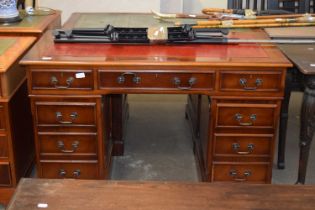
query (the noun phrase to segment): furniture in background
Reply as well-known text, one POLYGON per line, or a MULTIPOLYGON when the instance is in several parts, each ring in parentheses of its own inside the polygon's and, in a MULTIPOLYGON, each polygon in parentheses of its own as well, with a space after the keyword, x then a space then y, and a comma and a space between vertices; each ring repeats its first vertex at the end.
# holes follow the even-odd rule
MULTIPOLYGON (((285 96, 284 100, 282 104, 281 113, 279 135, 278 158, 278 168, 283 169, 285 166, 285 155, 286 135, 288 116, 289 115, 288 110, 291 93, 293 91, 303 91, 306 96, 306 90, 305 88, 310 84, 305 80, 309 80, 313 73, 313 69, 312 65, 314 62, 313 55, 314 57, 313 45, 278 45, 282 51, 286 54, 295 65, 294 68, 290 68, 287 75, 286 82, 285 96)), ((271 38, 277 39, 278 38, 292 38, 290 39, 299 38, 309 38, 311 39, 315 38, 315 27, 297 27, 293 30, 290 28, 266 28, 265 30, 271 38)), ((313 135, 309 132, 305 133, 306 127, 311 126, 311 121, 306 121, 301 124, 300 144, 301 148, 300 157, 299 172, 297 183, 304 183, 305 181, 307 162, 309 150, 308 145, 309 147, 310 141, 305 140, 305 135, 313 135)), ((311 101, 304 97, 304 104, 311 101)), ((306 114, 302 110, 301 115, 306 114)))
POLYGON ((228 0, 228 8, 237 9, 250 9, 259 10, 276 9, 280 9, 290 11, 296 13, 313 13, 314 11, 315 3, 314 5, 314 0, 228 0))
POLYGON ((128 209, 128 210, 145 209, 182 210, 184 209, 195 210, 209 210, 213 209, 228 210, 260 209, 269 210, 278 210, 282 209, 289 210, 310 210, 314 209, 315 201, 315 186, 281 185, 258 185, 222 183, 193 183, 183 182, 179 183, 173 182, 139 182, 117 181, 73 180, 27 179, 22 179, 10 204, 7 210, 29 210, 36 209, 40 206, 49 209, 67 210, 71 209, 82 210, 88 209, 99 210, 107 209, 105 210, 128 209))
MULTIPOLYGON (((274 144, 283 94, 286 70, 291 64, 276 47, 253 44, 227 45, 148 45, 80 44, 54 43, 52 35, 49 31, 35 45, 20 63, 26 66, 33 117, 38 171, 38 178, 64 178, 103 179, 109 175, 113 143, 106 133, 108 125, 108 109, 107 96, 112 94, 147 93, 180 94, 199 94, 211 96, 212 106, 208 116, 207 139, 208 147, 202 148, 205 153, 200 153, 200 147, 195 147, 198 160, 203 159, 205 164, 200 167, 203 181, 229 181, 259 183, 271 183, 274 144), (248 145, 252 140, 255 145, 248 145)), ((104 19, 113 18, 124 22, 143 24, 144 19, 146 23, 161 24, 149 14, 122 14, 78 13, 72 18, 79 20, 75 26, 102 27, 104 19)), ((262 30, 248 30, 233 33, 233 37, 254 38, 268 38, 262 30)))
POLYGON ((1 62, 0 71, 1 82, 0 89, 0 153, 0 203, 6 204, 9 200, 20 178, 30 173, 31 170, 34 163, 35 152, 32 128, 32 121, 30 103, 28 97, 26 82, 25 71, 18 64, 20 58, 31 46, 37 38, 32 37, 0 36, 0 58, 1 62))
POLYGON ((0 144, 0 203, 6 204, 9 200, 20 178, 28 175, 30 171, 31 163, 34 164, 35 153, 34 143, 34 139, 32 131, 32 122, 30 104, 27 93, 25 77, 26 71, 17 64, 22 56, 35 40, 39 38, 46 30, 55 28, 60 26, 60 11, 55 14, 47 16, 27 16, 20 22, 9 25, 0 25, 0 39, 10 40, 7 38, 12 35, 12 41, 6 42, 2 42, 1 47, 5 47, 8 43, 12 43, 7 50, 1 53, 1 81, 2 91, 12 91, 2 95, 1 104, 1 109, 0 113, 1 117, 1 126, 0 133, 1 137, 0 144))
MULTIPOLYGON (((315 45, 305 44, 307 45, 279 45, 279 47, 286 56, 293 62, 294 66, 298 71, 294 71, 299 75, 295 77, 295 81, 299 81, 304 90, 304 94, 302 106, 301 110, 300 147, 299 168, 297 182, 298 183, 304 184, 306 175, 308 159, 312 140, 314 136, 315 128, 315 45)), ((288 85, 286 92, 286 100, 289 100, 290 96, 290 92, 292 91, 292 86, 288 85)), ((290 80, 293 80, 292 76, 290 80)))

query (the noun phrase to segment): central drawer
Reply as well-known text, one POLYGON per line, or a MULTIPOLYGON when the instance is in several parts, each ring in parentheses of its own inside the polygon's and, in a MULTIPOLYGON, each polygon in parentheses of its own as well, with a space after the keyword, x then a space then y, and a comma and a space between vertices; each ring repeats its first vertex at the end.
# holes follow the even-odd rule
POLYGON ((36 119, 35 121, 38 126, 58 126, 62 125, 67 126, 96 126, 96 103, 90 102, 35 102, 36 115, 36 119))
POLYGON ((113 88, 130 88, 134 89, 139 88, 165 89, 174 90, 188 90, 193 89, 208 90, 212 90, 214 86, 214 73, 171 73, 149 72, 144 73, 142 72, 111 72, 103 70, 99 70, 100 84, 100 89, 113 88))

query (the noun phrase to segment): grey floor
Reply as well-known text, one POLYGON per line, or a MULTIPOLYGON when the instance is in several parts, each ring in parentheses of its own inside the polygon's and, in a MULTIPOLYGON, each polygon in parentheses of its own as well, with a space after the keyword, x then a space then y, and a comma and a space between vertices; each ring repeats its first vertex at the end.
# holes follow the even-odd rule
MULTIPOLYGON (((190 126, 184 116, 186 100, 187 95, 128 95, 128 99, 130 108, 130 114, 126 133, 125 146, 125 155, 121 157, 114 157, 111 178, 117 180, 149 180, 188 181, 197 182, 198 180, 196 165, 192 149, 190 126)), ((289 119, 287 135, 286 160, 286 167, 283 171, 276 168, 276 153, 273 169, 273 184, 294 184, 297 178, 298 156, 299 117, 302 98, 302 93, 292 93, 289 110, 289 119)), ((308 171, 306 179, 306 184, 315 184, 315 143, 313 143, 308 166, 308 171)), ((0 205, 0 210, 4 209, 0 205)))
MULTIPOLYGON (((130 180, 157 180, 198 181, 197 171, 193 154, 192 148, 190 127, 184 116, 186 100, 187 95, 129 95, 128 98, 130 109, 130 115, 127 128, 125 142, 125 155, 121 157, 114 157, 111 179, 119 180, 125 179, 130 180)), ((273 170, 273 177, 272 182, 275 184, 294 184, 297 177, 298 161, 299 147, 298 149, 299 123, 299 117, 302 98, 302 93, 294 92, 291 98, 289 110, 289 119, 287 135, 286 158, 286 167, 283 171, 276 168, 276 160, 277 154, 275 154, 275 158, 273 170)), ((308 167, 308 171, 306 179, 306 184, 315 184, 315 142, 312 146, 308 167)))

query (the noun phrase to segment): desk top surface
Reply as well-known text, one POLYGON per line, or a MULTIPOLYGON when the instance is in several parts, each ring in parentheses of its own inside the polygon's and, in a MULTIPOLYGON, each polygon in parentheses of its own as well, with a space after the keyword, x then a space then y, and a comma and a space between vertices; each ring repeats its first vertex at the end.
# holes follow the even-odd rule
POLYGON ((28 34, 42 34, 46 29, 49 24, 55 19, 60 17, 60 11, 56 11, 55 13, 50 15, 36 16, 28 16, 23 12, 20 13, 23 19, 19 22, 7 25, 1 24, 0 25, 0 33, 1 35, 6 34, 15 34, 19 33, 28 34))
POLYGON ((269 210, 273 209, 280 210, 286 210, 297 209, 301 210, 314 209, 315 201, 315 186, 287 185, 269 185, 239 184, 227 183, 228 184, 210 183, 142 182, 87 180, 60 180, 38 179, 22 179, 19 184, 11 202, 8 207, 9 210, 22 210, 36 209, 39 203, 48 205, 47 209, 70 210, 91 209, 96 210, 100 209, 105 210, 123 209, 130 210, 136 209, 157 210, 155 209, 173 210, 230 209, 239 210, 260 209, 269 210))
POLYGON ((0 73, 3 72, 7 71, 12 64, 36 41, 34 37, 24 37, 4 36, 0 36, 0 73))
MULTIPOLYGON (((83 65, 116 66, 142 66, 147 68, 149 66, 164 66, 168 67, 176 65, 197 66, 223 66, 227 67, 231 66, 268 67, 287 67, 291 65, 282 53, 274 45, 244 44, 235 44, 227 45, 221 44, 159 45, 127 45, 75 43, 54 43, 50 32, 47 32, 22 61, 23 64, 44 65, 83 65)), ((156 20, 148 15, 140 14, 132 14, 133 19, 123 14, 118 14, 120 22, 113 18, 115 14, 110 15, 99 13, 75 13, 64 26, 66 28, 80 28, 86 25, 93 28, 98 27, 104 27, 108 21, 112 22, 116 20, 116 25, 123 26, 135 26, 141 19, 145 19, 146 26, 152 25, 156 24, 156 20)), ((268 37, 262 30, 247 30, 230 32, 230 38, 253 39, 267 39, 268 37)))

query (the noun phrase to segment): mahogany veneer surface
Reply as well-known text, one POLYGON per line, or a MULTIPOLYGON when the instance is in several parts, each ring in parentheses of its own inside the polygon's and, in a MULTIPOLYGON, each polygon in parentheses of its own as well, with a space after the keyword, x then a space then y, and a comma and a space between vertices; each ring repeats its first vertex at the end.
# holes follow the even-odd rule
POLYGON ((315 201, 315 186, 303 186, 269 185, 225 184, 161 182, 126 182, 128 181, 117 182, 85 180, 60 180, 38 179, 22 179, 11 202, 8 207, 8 210, 24 210, 37 209, 38 204, 48 204, 47 209, 69 210, 92 209, 112 210, 123 209, 129 210, 140 209, 154 210, 158 209, 171 210, 207 210, 205 209, 226 210, 230 209, 239 210, 252 210, 256 209, 267 210, 291 210, 296 209, 303 210, 314 209, 315 201))

